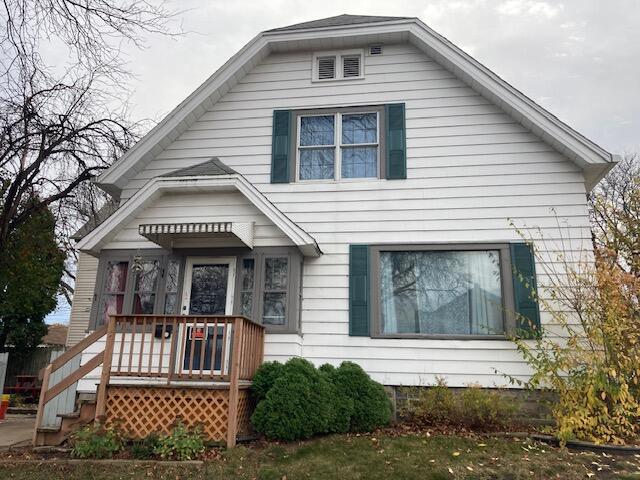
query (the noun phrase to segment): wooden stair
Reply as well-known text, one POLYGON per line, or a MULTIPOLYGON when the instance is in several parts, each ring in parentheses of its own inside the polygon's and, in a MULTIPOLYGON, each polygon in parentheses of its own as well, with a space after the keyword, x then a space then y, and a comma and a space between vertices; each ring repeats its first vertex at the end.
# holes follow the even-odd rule
POLYGON ((74 412, 69 413, 59 414, 58 417, 62 419, 59 427, 37 427, 34 446, 57 446, 62 444, 68 439, 70 434, 78 428, 94 421, 96 409, 96 401, 95 394, 90 395, 83 395, 78 399, 77 408, 74 412))

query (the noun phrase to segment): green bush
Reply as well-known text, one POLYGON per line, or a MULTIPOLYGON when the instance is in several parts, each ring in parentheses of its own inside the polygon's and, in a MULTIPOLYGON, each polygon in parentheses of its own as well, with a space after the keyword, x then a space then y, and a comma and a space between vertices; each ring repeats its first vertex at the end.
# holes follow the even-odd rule
POLYGON ((331 402, 331 385, 325 377, 319 373, 310 362, 302 359, 295 358, 290 360, 283 366, 282 374, 268 391, 265 398, 259 402, 251 419, 256 430, 264 434, 270 439, 285 440, 289 441, 299 439, 308 438, 316 434, 329 432, 333 413, 331 402))
POLYGON ((254 395, 257 399, 262 396, 252 417, 252 422, 256 430, 269 438, 288 441, 306 438, 323 433, 338 433, 350 431, 367 431, 387 424, 390 420, 392 408, 382 386, 371 380, 365 372, 355 363, 345 362, 338 368, 326 364, 317 369, 308 361, 297 357, 278 367, 272 363, 257 372, 259 379, 257 389, 254 382, 254 395), (264 388, 271 383, 271 388, 264 388))
POLYGON ((153 433, 143 439, 133 441, 131 445, 131 453, 133 458, 142 460, 147 459, 153 458, 155 455, 155 450, 158 446, 159 440, 159 436, 153 433))
POLYGON ((387 425, 391 419, 392 411, 392 405, 384 390, 382 385, 372 380, 360 366, 352 362, 343 362, 332 375, 333 383, 338 391, 352 401, 352 409, 349 431, 360 432, 369 431, 387 425))
POLYGON ((320 374, 324 376, 328 382, 330 387, 330 392, 329 401, 332 407, 331 418, 329 424, 329 433, 347 433, 350 429, 351 418, 354 412, 354 403, 352 398, 344 391, 338 388, 335 382, 335 375, 337 370, 332 364, 323 364, 319 369, 320 374))
POLYGON ((110 458, 116 453, 122 449, 123 443, 120 435, 114 427, 106 427, 101 424, 94 423, 87 425, 73 433, 70 438, 70 443, 72 447, 72 456, 79 458, 90 458, 99 459, 110 458))
POLYGON ((197 427, 190 429, 179 420, 175 425, 171 434, 160 436, 154 449, 154 453, 164 459, 182 460, 191 460, 195 458, 205 450, 205 446, 201 428, 197 427))
POLYGON ((471 385, 457 393, 446 385, 443 380, 439 379, 436 385, 429 387, 410 387, 404 389, 404 393, 409 399, 404 407, 399 410, 399 415, 405 420, 419 427, 438 426, 454 426, 478 429, 489 429, 503 427, 512 423, 518 406, 514 400, 506 398, 498 392, 482 388, 476 385, 471 385))
POLYGON ((263 362, 257 370, 252 381, 251 392, 256 401, 260 401, 264 399, 267 393, 272 387, 275 382, 283 373, 284 365, 281 363, 273 361, 274 362, 263 362))

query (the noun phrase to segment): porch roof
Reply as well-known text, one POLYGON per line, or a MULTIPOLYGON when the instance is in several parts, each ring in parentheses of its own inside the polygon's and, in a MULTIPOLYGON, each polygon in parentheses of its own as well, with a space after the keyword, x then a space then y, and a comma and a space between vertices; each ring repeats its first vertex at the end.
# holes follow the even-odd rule
POLYGON ((171 248, 175 240, 186 237, 191 238, 222 238, 235 237, 248 247, 253 249, 254 241, 254 227, 253 223, 234 222, 202 222, 198 223, 174 223, 152 224, 143 224, 139 225, 139 234, 151 241, 165 248, 171 248))
MULTIPOLYGON (((322 253, 315 239, 273 205, 267 198, 242 176, 215 157, 206 162, 161 176, 152 179, 107 219, 78 242, 77 246, 79 250, 95 255, 126 225, 141 211, 152 204, 155 200, 166 193, 212 192, 237 191, 241 194, 263 214, 307 256, 318 256, 322 253)), ((251 248, 253 247, 253 224, 249 223, 234 222, 231 218, 226 222, 158 224, 139 225, 138 233, 153 242, 166 247, 170 247, 174 238, 187 236, 234 236, 251 248)))

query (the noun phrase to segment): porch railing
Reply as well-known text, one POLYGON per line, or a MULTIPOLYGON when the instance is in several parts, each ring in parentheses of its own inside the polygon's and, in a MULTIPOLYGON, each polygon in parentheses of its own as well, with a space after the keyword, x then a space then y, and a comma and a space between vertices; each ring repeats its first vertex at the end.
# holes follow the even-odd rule
POLYGON ((43 381, 36 427, 40 426, 42 412, 47 403, 71 385, 102 364, 102 371, 96 399, 96 420, 105 416, 107 388, 113 377, 133 377, 160 380, 165 378, 167 383, 186 381, 204 381, 229 383, 229 425, 235 425, 228 432, 227 445, 235 445, 235 429, 237 417, 238 393, 240 382, 251 380, 256 370, 262 362, 264 351, 264 327, 244 317, 236 316, 202 316, 130 315, 115 315, 110 318, 108 324, 87 337, 47 367, 43 381), (104 349, 96 354, 77 370, 50 388, 48 382, 51 374, 105 336, 104 349))

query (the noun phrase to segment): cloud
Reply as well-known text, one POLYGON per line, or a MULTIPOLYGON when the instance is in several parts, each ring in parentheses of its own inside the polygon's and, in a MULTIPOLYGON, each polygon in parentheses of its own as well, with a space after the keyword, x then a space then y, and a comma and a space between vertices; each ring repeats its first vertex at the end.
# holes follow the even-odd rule
POLYGON ((561 4, 557 4, 553 5, 547 2, 528 0, 510 0, 499 5, 496 9, 497 12, 503 15, 512 16, 527 15, 536 16, 540 16, 548 18, 552 18, 558 15, 563 10, 564 6, 561 4))
POLYGON ((172 0, 175 8, 184 9, 181 19, 185 30, 197 32, 174 40, 156 36, 148 38, 148 49, 129 52, 131 69, 136 76, 132 98, 132 110, 137 118, 159 118, 167 113, 260 31, 290 24, 344 13, 399 16, 416 16, 570 125, 606 148, 616 152, 640 148, 640 95, 636 92, 640 78, 640 44, 637 27, 640 22, 640 2, 602 2, 598 0, 565 0, 561 2, 537 0, 406 0, 402 2, 375 0, 325 0, 316 3, 305 0, 238 1, 234 0, 172 0))

